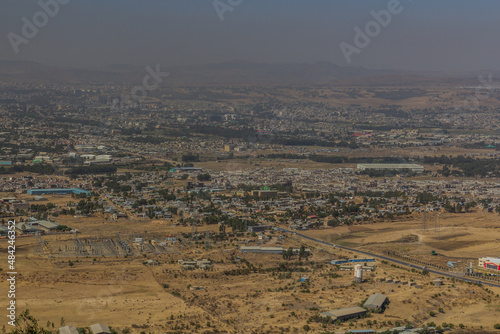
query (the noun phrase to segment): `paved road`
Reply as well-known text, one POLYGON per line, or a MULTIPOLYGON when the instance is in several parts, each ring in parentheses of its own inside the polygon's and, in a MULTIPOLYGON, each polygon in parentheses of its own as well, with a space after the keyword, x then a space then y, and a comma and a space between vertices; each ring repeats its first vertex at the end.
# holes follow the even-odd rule
MULTIPOLYGON (((410 263, 397 259, 392 258, 387 256, 375 254, 368 252, 356 249, 338 245, 330 243, 317 239, 312 238, 308 236, 299 233, 288 231, 285 232, 291 233, 300 237, 322 244, 335 247, 341 249, 347 250, 363 254, 372 257, 374 257, 405 266, 419 270, 423 270, 424 267, 410 263)), ((445 272, 430 268, 425 269, 431 273, 447 277, 453 278, 467 282, 479 283, 490 286, 500 288, 500 284, 485 281, 481 281, 476 279, 470 278, 466 278, 451 274, 452 273, 445 272)))

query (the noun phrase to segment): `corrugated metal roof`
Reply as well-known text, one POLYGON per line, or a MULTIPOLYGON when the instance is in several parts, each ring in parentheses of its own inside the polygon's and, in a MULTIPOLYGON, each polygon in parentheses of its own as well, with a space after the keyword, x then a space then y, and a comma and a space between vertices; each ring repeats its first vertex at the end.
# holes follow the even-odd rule
POLYGON ((376 294, 372 294, 363 305, 365 307, 370 307, 379 308, 383 305, 387 298, 385 295, 378 293, 376 294))
POLYGON ((108 326, 103 324, 98 323, 90 326, 90 328, 93 334, 110 334, 110 331, 108 326))
POLYGON ((367 311, 363 308, 358 306, 353 306, 355 307, 350 307, 338 309, 322 313, 321 315, 325 315, 338 318, 339 317, 343 317, 347 316, 361 313, 365 313, 367 311))
POLYGON ((78 334, 78 330, 74 327, 70 326, 65 326, 60 328, 59 329, 59 334, 78 334))

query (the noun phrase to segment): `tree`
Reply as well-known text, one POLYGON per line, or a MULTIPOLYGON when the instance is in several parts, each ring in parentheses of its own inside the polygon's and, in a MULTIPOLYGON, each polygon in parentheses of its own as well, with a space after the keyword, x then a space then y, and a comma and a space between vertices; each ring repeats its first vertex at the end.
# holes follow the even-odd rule
POLYGON ((210 181, 211 179, 211 175, 208 173, 202 173, 197 175, 197 179, 200 181, 210 181))
POLYGON ((299 260, 303 260, 302 259, 305 255, 305 247, 303 244, 300 248, 299 253, 299 260))
POLYGON ((24 310, 15 320, 16 328, 9 333, 14 334, 51 334, 51 331, 47 330, 42 327, 39 327, 38 322, 33 316, 31 316, 28 309, 24 310))

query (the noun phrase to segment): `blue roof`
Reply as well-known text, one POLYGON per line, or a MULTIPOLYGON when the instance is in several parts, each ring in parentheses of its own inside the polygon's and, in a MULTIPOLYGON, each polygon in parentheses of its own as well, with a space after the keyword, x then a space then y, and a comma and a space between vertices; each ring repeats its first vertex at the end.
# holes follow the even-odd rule
POLYGON ((91 192, 83 189, 77 188, 69 188, 65 189, 61 188, 52 188, 50 189, 31 189, 27 190, 27 193, 31 195, 36 194, 38 195, 43 194, 68 194, 72 193, 77 194, 82 194, 91 195, 91 192))

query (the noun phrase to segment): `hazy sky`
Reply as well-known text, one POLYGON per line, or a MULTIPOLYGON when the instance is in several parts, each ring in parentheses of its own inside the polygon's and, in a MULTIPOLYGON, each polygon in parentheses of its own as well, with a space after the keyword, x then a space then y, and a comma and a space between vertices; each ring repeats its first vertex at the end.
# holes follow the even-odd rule
MULTIPOLYGON (((0 0, 0 60, 32 60, 51 65, 83 67, 103 66, 111 64, 151 64, 182 65, 221 62, 237 59, 259 62, 286 63, 328 61, 344 66, 348 65, 339 45, 342 41, 354 46, 355 26, 365 30, 365 25, 374 19, 369 12, 386 9, 391 0, 219 0, 222 3, 240 4, 225 12, 221 21, 212 0, 72 0, 60 6, 59 12, 43 26, 43 15, 38 15, 40 27, 36 36, 25 39, 26 44, 20 44, 16 55, 7 34, 13 33, 23 38, 23 16, 33 23, 33 16, 41 10, 39 1, 25 0, 0 0)), ((379 69, 441 70, 500 70, 500 0, 400 0, 400 13, 392 15, 391 22, 372 38, 369 45, 358 49, 359 53, 352 54, 350 65, 379 69)), ((57 0, 40 0, 46 2, 57 0)))

